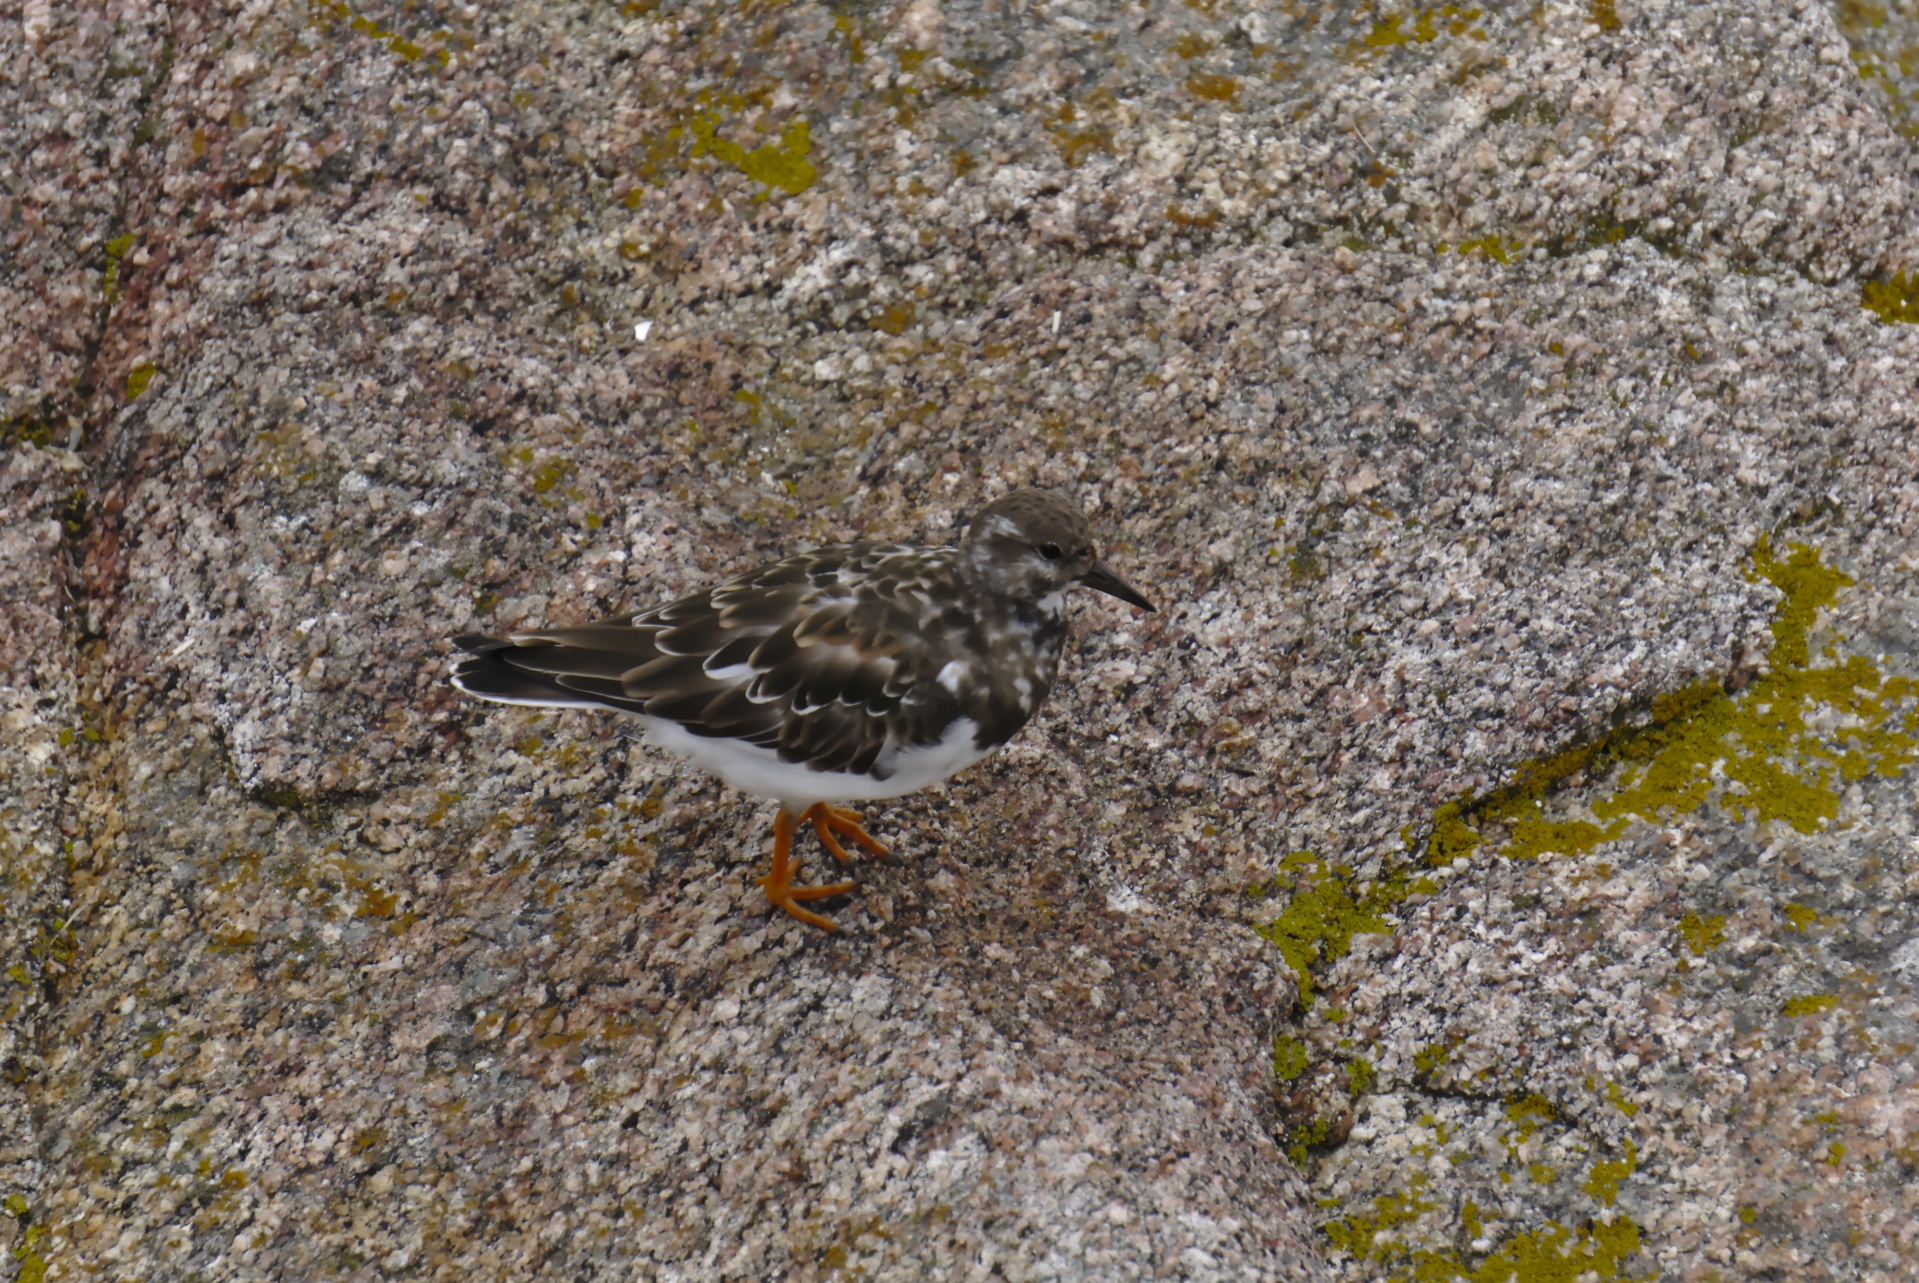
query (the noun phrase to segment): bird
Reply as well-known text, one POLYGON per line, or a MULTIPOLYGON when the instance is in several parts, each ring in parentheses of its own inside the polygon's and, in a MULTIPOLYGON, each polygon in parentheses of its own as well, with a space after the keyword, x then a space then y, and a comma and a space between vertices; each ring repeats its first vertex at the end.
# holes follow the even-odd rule
POLYGON ((870 540, 818 547, 759 566, 707 590, 633 613, 575 625, 451 639, 466 654, 450 676, 457 689, 483 700, 541 707, 606 708, 638 715, 651 743, 716 776, 740 793, 777 802, 771 870, 757 881, 771 904, 810 926, 836 932, 838 924, 804 904, 849 892, 853 881, 795 885, 794 835, 806 824, 841 866, 852 860, 842 838, 881 858, 888 852, 845 804, 897 798, 947 779, 1002 747, 1034 716, 1055 683, 1068 626, 1064 593, 1080 585, 1151 613, 1150 601, 1100 560, 1091 522, 1076 502, 1054 490, 1015 489, 977 511, 957 546, 924 547, 870 540))

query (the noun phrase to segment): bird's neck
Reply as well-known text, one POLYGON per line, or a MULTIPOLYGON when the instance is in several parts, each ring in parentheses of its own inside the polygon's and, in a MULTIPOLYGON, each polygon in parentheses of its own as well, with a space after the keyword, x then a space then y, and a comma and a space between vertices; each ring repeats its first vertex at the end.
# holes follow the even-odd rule
POLYGON ((980 743, 997 745, 1011 738, 1035 714, 1053 686, 1068 629, 1057 601, 1025 602, 998 596, 978 600, 974 613, 981 643, 993 661, 973 714, 980 725, 980 743))

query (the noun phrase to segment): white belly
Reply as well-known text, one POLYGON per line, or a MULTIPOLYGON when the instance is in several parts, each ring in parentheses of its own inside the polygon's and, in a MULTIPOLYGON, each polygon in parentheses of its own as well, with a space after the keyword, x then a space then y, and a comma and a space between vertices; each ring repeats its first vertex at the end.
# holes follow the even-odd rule
POLYGON ((776 800, 797 812, 819 802, 853 802, 897 797, 923 789, 952 776, 992 752, 975 747, 976 722, 967 718, 955 722, 938 744, 901 751, 892 760, 892 773, 883 781, 872 776, 813 770, 805 764, 782 761, 774 750, 731 740, 697 736, 672 722, 641 716, 652 744, 681 756, 745 794, 776 800))

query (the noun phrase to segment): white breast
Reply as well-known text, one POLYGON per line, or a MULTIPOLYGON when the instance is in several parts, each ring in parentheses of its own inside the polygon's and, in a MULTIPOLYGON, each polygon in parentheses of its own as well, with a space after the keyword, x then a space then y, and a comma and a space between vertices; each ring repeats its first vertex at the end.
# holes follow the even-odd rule
POLYGON ((976 722, 963 718, 952 724, 938 744, 902 750, 884 749, 880 761, 892 769, 888 778, 813 770, 805 764, 782 761, 774 750, 734 740, 696 736, 675 723, 642 716, 650 742, 680 756, 745 794, 777 800, 797 812, 817 802, 848 802, 892 798, 915 792, 952 776, 991 752, 975 747, 976 722))

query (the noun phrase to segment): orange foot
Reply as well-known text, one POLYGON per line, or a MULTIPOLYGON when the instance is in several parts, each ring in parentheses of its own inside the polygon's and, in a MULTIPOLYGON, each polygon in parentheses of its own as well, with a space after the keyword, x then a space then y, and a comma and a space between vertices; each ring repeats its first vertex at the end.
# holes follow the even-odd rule
POLYGON ((799 818, 811 822, 823 845, 842 864, 849 863, 852 858, 837 840, 838 835, 848 837, 872 855, 883 858, 889 855, 888 849, 862 829, 859 813, 818 802, 799 818))
POLYGON ((843 864, 852 858, 837 839, 843 835, 874 855, 887 856, 886 848, 860 828, 858 814, 818 802, 799 815, 782 806, 776 819, 773 868, 756 882, 766 890, 769 901, 797 919, 825 930, 836 931, 840 928, 831 919, 800 906, 798 902, 845 894, 856 885, 850 881, 807 887, 792 886, 795 867, 791 857, 792 838, 800 821, 809 822, 828 851, 843 864))

